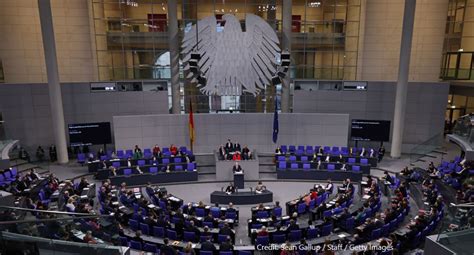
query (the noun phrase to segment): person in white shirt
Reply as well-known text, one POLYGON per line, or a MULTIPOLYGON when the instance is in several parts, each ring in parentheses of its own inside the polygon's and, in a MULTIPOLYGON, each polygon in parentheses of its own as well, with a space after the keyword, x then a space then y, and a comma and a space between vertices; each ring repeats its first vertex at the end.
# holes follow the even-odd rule
POLYGON ((127 166, 130 167, 132 166, 131 160, 129 157, 127 160, 127 166))
POLYGON ((326 183, 325 191, 328 192, 332 193, 333 189, 333 185, 331 180, 329 178, 327 185, 326 183))
POLYGON ((341 170, 346 170, 346 164, 344 163, 341 168, 341 170))
POLYGON ((330 155, 327 155, 325 159, 325 162, 330 162, 330 155))
POLYGON ((374 157, 375 152, 373 148, 370 149, 370 154, 369 155, 370 157, 374 157))
POLYGON ((137 164, 136 169, 137 170, 139 174, 143 174, 143 173, 139 166, 137 164))
POLYGON ((72 198, 70 198, 67 202, 66 207, 68 211, 73 212, 75 211, 74 199, 72 198))
POLYGON ((366 156, 365 155, 365 151, 366 153, 365 148, 366 147, 363 147, 361 152, 360 155, 362 157, 366 156))
POLYGON ((321 164, 321 160, 318 160, 317 167, 318 171, 320 168, 321 164))

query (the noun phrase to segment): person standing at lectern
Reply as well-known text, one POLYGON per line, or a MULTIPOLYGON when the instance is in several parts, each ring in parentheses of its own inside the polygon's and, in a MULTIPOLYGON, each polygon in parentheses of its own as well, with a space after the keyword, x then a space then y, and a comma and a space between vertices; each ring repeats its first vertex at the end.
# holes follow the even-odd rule
POLYGON ((237 161, 236 163, 235 161, 235 166, 234 164, 232 171, 233 169, 233 173, 239 173, 243 172, 242 168, 237 161))
POLYGON ((236 189, 233 183, 232 182, 228 185, 230 186, 227 186, 225 191, 227 194, 231 194, 235 193, 236 189))

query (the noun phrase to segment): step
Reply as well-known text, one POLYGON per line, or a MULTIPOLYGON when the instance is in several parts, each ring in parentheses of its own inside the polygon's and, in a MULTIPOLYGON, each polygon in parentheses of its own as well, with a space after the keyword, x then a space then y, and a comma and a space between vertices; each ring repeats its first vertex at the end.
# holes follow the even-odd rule
POLYGON ((215 175, 216 171, 216 167, 214 166, 200 166, 198 165, 197 169, 199 174, 204 173, 214 173, 215 175))

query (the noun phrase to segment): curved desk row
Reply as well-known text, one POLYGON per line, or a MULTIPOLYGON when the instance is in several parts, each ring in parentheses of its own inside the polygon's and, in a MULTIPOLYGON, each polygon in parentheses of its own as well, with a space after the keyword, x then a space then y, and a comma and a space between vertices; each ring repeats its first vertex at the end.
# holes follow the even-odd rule
MULTIPOLYGON (((140 170, 145 174, 166 173, 167 165, 146 165, 144 166, 140 166, 140 170)), ((196 170, 196 163, 183 163, 181 164, 170 164, 169 170, 172 172, 177 171, 175 172, 180 172, 184 171, 191 172, 196 170)), ((96 179, 101 180, 107 179, 112 177, 112 171, 109 169, 102 169, 98 171, 94 175, 96 179)), ((131 167, 122 167, 116 170, 116 175, 118 176, 125 175, 125 169, 129 169, 132 175, 140 174, 136 168, 136 165, 131 167)))
POLYGON ((325 180, 330 179, 333 181, 342 181, 348 178, 350 178, 352 181, 359 182, 362 180, 362 173, 360 172, 347 171, 339 170, 330 171, 326 170, 316 170, 308 169, 304 170, 298 169, 294 169, 290 170, 277 170, 277 179, 294 179, 317 180, 325 180))
MULTIPOLYGON (((373 166, 371 167, 376 167, 378 163, 378 158, 376 157, 365 156, 355 155, 342 155, 342 159, 337 153, 337 155, 329 154, 323 154, 321 155, 317 155, 317 157, 324 161, 328 155, 330 156, 330 160, 331 162, 342 161, 340 162, 361 163, 361 159, 366 159, 369 165, 373 166), (350 162, 350 161, 354 161, 355 162, 350 162)), ((287 153, 288 154, 275 154, 275 158, 277 161, 279 156, 282 156, 288 159, 292 156, 296 157, 296 161, 301 161, 302 156, 307 158, 307 160, 312 160, 314 156, 314 154, 305 154, 299 155, 287 153)))
POLYGON ((215 191, 211 193, 210 197, 211 203, 227 204, 231 202, 234 204, 239 205, 255 204, 264 203, 269 203, 273 201, 273 192, 266 190, 264 192, 258 193, 247 191, 239 192, 231 194, 227 194, 226 192, 220 191, 215 191))
POLYGON ((192 182, 198 180, 198 171, 182 171, 180 172, 159 173, 153 174, 147 173, 139 174, 135 174, 127 176, 122 175, 120 176, 114 176, 109 178, 113 185, 120 185, 123 181, 129 186, 134 186, 147 184, 149 182, 153 184, 169 183, 178 182, 192 182))
MULTIPOLYGON (((138 159, 130 159, 130 163, 132 167, 137 165, 141 166, 148 165, 160 165, 164 164, 165 165, 175 163, 186 163, 186 157, 182 156, 175 157, 160 157, 155 160, 146 158, 138 159)), ((104 168, 104 162, 107 167, 114 166, 115 168, 128 167, 128 159, 112 159, 110 160, 95 160, 87 163, 89 173, 90 172, 96 172, 104 168)), ((194 160, 194 155, 189 156, 191 162, 195 161, 194 160)))
MULTIPOLYGON (((322 162, 318 170, 318 163, 312 162, 307 162, 303 163, 293 162, 277 162, 277 170, 282 170, 287 169, 292 170, 304 169, 308 171, 319 170, 328 170, 331 166, 333 171, 342 171, 343 163, 337 162, 322 162)), ((349 164, 348 162, 345 166, 346 170, 349 171, 353 170, 355 172, 359 171, 366 175, 370 175, 370 165, 366 164, 349 164)))

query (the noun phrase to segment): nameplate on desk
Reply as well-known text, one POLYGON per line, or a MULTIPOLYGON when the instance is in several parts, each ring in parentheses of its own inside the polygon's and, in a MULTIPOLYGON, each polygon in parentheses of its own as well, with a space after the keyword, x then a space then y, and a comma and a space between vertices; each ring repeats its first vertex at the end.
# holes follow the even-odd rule
POLYGON ((87 195, 83 195, 79 197, 82 199, 87 199, 89 197, 87 195))
POLYGON ((88 191, 90 189, 88 188, 83 188, 83 191, 88 191))
POLYGON ((150 205, 149 203, 148 208, 152 209, 156 207, 155 205, 151 204, 150 205))

